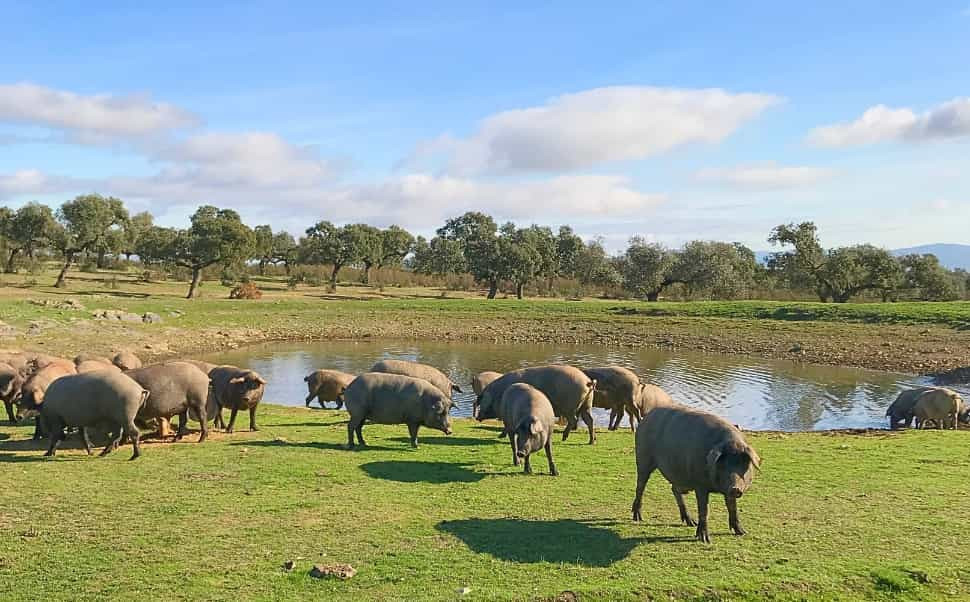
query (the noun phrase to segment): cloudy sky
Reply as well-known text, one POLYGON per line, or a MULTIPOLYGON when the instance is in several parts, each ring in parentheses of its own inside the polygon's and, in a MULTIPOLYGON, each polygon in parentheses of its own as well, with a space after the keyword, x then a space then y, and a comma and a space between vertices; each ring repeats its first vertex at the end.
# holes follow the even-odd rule
POLYGON ((762 250, 770 227, 787 221, 815 220, 827 245, 867 242, 893 247, 935 242, 970 242, 970 3, 858 2, 575 2, 395 2, 379 3, 173 2, 140 8, 133 3, 0 3, 0 202, 14 207, 33 199, 55 205, 79 193, 96 192, 122 197, 133 210, 150 210, 163 225, 181 225, 199 203, 235 207, 250 224, 266 223, 299 234, 314 221, 394 223, 429 234, 445 219, 474 208, 525 224, 572 224, 585 236, 602 235, 613 250, 637 234, 675 246, 694 238, 740 241, 762 250))

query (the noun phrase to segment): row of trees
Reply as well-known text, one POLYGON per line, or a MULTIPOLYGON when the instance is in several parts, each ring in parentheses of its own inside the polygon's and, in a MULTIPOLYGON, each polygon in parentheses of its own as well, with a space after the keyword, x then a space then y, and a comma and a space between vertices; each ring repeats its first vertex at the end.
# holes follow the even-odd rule
POLYGON ((782 248, 760 264, 752 250, 738 243, 693 241, 676 250, 635 236, 622 254, 610 256, 599 240, 584 241, 567 225, 555 230, 535 225, 520 227, 512 223, 498 224, 485 213, 470 212, 447 221, 429 241, 397 226, 381 229, 365 224, 336 225, 323 220, 308 228, 298 241, 287 232, 274 232, 269 224, 249 228, 234 210, 202 205, 191 217, 187 229, 156 226, 150 213, 129 214, 120 199, 85 194, 62 204, 58 210, 33 202, 15 210, 0 206, 0 246, 8 273, 15 270, 18 258, 34 258, 39 250, 62 258, 56 286, 64 286, 67 271, 80 256, 94 257, 98 266, 104 268, 109 257, 137 257, 144 265, 177 266, 192 272, 188 298, 196 295, 204 268, 218 264, 227 268, 253 265, 262 273, 268 265, 282 265, 288 275, 293 265, 328 265, 330 285, 335 289, 342 268, 360 268, 362 282, 369 282, 372 268, 400 268, 423 274, 469 274, 494 297, 505 284, 521 299, 525 286, 565 278, 608 293, 625 294, 654 301, 674 287, 682 296, 726 299, 750 297, 757 291, 780 286, 796 291, 811 291, 823 301, 845 302, 864 293, 890 300, 903 296, 931 300, 958 299, 969 286, 966 272, 945 270, 933 255, 892 256, 888 251, 868 245, 823 249, 814 223, 780 225, 773 230, 768 241, 782 248))

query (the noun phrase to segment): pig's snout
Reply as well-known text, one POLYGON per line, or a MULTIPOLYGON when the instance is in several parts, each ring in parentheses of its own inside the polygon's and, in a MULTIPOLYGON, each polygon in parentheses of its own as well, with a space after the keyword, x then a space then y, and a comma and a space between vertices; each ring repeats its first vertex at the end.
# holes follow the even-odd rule
POLYGON ((516 451, 516 456, 520 458, 524 458, 526 457, 526 453, 522 450, 520 449, 516 451))
POLYGON ((453 434, 453 432, 451 428, 449 427, 445 427, 443 430, 444 434, 449 435, 449 436, 453 434))
POLYGON ((742 497, 743 494, 743 490, 737 487, 732 487, 729 492, 729 497, 736 499, 742 497))

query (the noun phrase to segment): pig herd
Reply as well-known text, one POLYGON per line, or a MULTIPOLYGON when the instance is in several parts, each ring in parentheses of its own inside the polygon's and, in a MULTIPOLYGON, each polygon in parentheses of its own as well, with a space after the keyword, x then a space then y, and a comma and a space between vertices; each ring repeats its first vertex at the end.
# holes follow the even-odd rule
MULTIPOLYGON (((524 368, 506 373, 482 372, 471 380, 475 398, 472 413, 476 420, 496 419, 502 423, 501 437, 508 437, 513 463, 531 474, 531 454, 544 450, 550 475, 559 475, 552 453, 553 430, 557 422, 563 423, 563 440, 584 421, 591 445, 596 441, 591 408, 610 410, 609 430, 617 430, 625 413, 635 434, 637 481, 632 511, 634 521, 640 521, 642 496, 650 475, 657 469, 669 481, 683 524, 696 527, 695 538, 708 543, 708 504, 711 493, 723 495, 732 532, 743 536, 736 503, 749 487, 762 460, 737 427, 717 416, 678 404, 659 387, 641 381, 633 371, 617 366, 581 369, 563 364, 524 368), (698 518, 691 517, 682 495, 695 491, 698 518)), ((143 367, 134 353, 120 353, 110 359, 82 354, 71 361, 35 352, 0 352, 0 395, 11 423, 35 416, 35 439, 49 438, 46 456, 52 456, 69 429, 76 429, 90 455, 90 430, 108 435, 103 456, 127 440, 133 445, 132 459, 139 457, 140 430, 156 426, 159 436, 172 436, 169 420, 179 415, 176 440, 187 434, 189 418, 201 424, 199 442, 206 440, 210 422, 232 433, 238 411, 248 411, 250 430, 257 431, 256 412, 267 383, 256 371, 194 360, 172 361, 143 367), (230 410, 228 423, 224 423, 223 410, 230 410)), ((365 445, 363 430, 365 423, 408 425, 410 446, 417 447, 420 426, 451 434, 452 394, 463 389, 434 367, 402 360, 381 360, 361 376, 323 368, 306 376, 308 407, 315 398, 322 407, 331 402, 348 411, 347 449, 365 445)), ((944 388, 926 387, 902 392, 887 411, 891 429, 906 424, 955 428, 959 421, 970 421, 970 410, 957 393, 944 388)))

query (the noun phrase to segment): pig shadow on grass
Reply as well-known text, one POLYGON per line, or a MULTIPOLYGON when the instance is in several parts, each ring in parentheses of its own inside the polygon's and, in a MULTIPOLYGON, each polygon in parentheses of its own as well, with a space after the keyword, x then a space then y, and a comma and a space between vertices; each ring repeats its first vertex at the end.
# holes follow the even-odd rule
POLYGON ((380 461, 363 464, 360 468, 372 478, 408 483, 431 483, 438 484, 459 482, 464 483, 476 482, 482 480, 485 475, 466 468, 469 464, 442 462, 401 461, 380 461))
MULTIPOLYGON (((474 446, 487 445, 493 443, 492 441, 475 438, 451 436, 419 436, 418 441, 419 445, 452 446, 474 446)), ((410 439, 406 437, 394 437, 387 440, 397 442, 404 444, 410 444, 410 439)))
POLYGON ((349 453, 357 451, 400 451, 401 448, 368 444, 365 446, 356 446, 351 450, 346 449, 345 444, 341 443, 324 442, 316 441, 263 441, 240 441, 231 443, 230 446, 251 447, 266 447, 275 448, 298 447, 325 450, 334 450, 349 453))
POLYGON ((568 519, 550 520, 492 519, 466 519, 441 522, 435 527, 440 531, 453 535, 461 540, 474 552, 489 554, 495 558, 521 563, 537 563, 568 564, 590 567, 607 567, 627 557, 636 546, 646 540, 639 538, 622 538, 610 529, 597 526, 593 523, 568 519))

